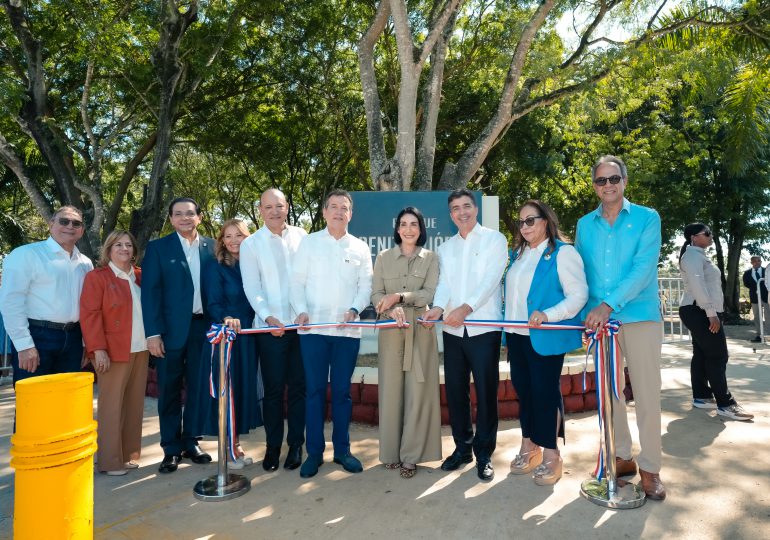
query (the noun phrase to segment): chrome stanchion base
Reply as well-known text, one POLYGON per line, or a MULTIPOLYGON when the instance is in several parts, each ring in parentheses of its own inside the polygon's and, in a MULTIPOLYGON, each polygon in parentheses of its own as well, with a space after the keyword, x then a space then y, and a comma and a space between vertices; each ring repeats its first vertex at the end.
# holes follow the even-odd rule
POLYGON ((209 502, 216 501, 222 501, 236 498, 244 494, 250 490, 250 483, 248 479, 242 475, 232 474, 228 474, 225 486, 220 486, 218 480, 218 475, 213 475, 198 482, 194 488, 194 495, 196 499, 209 502))
POLYGON ((629 509, 639 507, 646 503, 646 496, 641 486, 628 482, 619 481, 616 492, 611 498, 608 492, 608 483, 606 478, 599 481, 593 478, 584 481, 581 485, 581 495, 591 502, 600 506, 616 509, 629 509))

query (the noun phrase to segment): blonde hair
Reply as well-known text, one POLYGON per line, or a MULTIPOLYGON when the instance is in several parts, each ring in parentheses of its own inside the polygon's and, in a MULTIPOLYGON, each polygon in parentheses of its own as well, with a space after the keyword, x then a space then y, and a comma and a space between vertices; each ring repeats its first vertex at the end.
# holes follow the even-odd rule
POLYGON ((245 221, 237 218, 233 218, 225 221, 216 239, 215 254, 219 263, 228 265, 229 266, 234 266, 237 260, 226 248, 223 240, 225 232, 231 226, 235 227, 246 237, 251 236, 245 221))
POLYGON ((133 249, 132 261, 136 258, 137 252, 137 243, 135 237, 130 232, 123 230, 114 230, 108 235, 103 244, 98 262, 98 266, 104 267, 108 266, 110 260, 110 253, 112 248, 122 236, 127 236, 132 243, 133 249))

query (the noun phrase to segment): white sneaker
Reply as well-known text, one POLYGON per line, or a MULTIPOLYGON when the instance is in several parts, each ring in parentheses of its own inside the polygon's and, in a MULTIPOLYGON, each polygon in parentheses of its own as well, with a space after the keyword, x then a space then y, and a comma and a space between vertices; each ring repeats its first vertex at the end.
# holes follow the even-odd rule
POLYGON ((740 405, 736 403, 727 407, 718 407, 717 414, 736 420, 741 421, 747 421, 752 419, 754 415, 746 412, 740 405))
POLYGON ((703 399, 693 398, 692 403, 693 407, 703 409, 716 409, 717 405, 714 398, 703 399))

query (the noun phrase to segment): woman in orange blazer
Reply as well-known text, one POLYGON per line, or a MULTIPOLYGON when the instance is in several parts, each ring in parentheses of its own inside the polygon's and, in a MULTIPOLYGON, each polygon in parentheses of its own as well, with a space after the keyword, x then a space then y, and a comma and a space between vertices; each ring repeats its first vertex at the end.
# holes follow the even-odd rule
POLYGON ((140 294, 141 270, 133 264, 136 254, 136 241, 130 233, 123 231, 114 231, 106 238, 97 267, 86 275, 80 300, 80 320, 87 354, 95 368, 99 390, 97 411, 98 435, 97 465, 99 471, 115 476, 127 474, 127 469, 137 468, 141 449, 141 436, 149 354, 147 350, 142 319, 140 294))

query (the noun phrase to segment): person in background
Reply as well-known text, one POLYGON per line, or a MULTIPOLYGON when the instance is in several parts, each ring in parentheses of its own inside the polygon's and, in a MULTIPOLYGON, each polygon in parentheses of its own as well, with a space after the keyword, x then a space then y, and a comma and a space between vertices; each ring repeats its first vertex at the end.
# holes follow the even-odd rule
MULTIPOLYGON (((225 324, 237 333, 243 327, 248 327, 254 319, 254 313, 244 293, 241 268, 239 264, 241 243, 250 235, 245 222, 239 219, 231 219, 224 222, 215 244, 215 258, 208 261, 202 272, 202 290, 209 316, 213 322, 225 324)), ((258 349, 256 336, 247 334, 237 335, 231 352, 230 373, 235 421, 234 440, 236 458, 233 462, 230 455, 228 468, 241 469, 253 463, 253 458, 246 455, 240 444, 238 436, 248 434, 250 430, 262 425, 261 401, 262 386, 258 376, 258 349)), ((205 392, 202 396, 200 424, 196 431, 204 435, 219 435, 218 399, 205 392)), ((214 385, 218 386, 219 345, 213 351, 207 342, 202 351, 203 378, 213 377, 214 385)))
POLYGON ((505 320, 527 320, 531 329, 513 329, 506 332, 507 351, 512 382, 519 397, 522 438, 520 449, 510 467, 512 474, 526 474, 533 472, 534 482, 539 485, 553 485, 561 478, 563 462, 557 445, 558 437, 564 438, 564 411, 560 381, 565 354, 582 346, 582 332, 578 330, 537 330, 544 323, 563 322, 581 326, 580 313, 588 298, 588 289, 582 260, 573 246, 569 245, 560 230, 557 216, 548 205, 537 199, 525 202, 519 213, 518 230, 510 264, 505 279, 505 320))
POLYGON ((141 450, 142 427, 149 354, 146 344, 141 310, 141 269, 135 266, 137 251, 135 237, 126 231, 116 230, 108 235, 103 245, 97 268, 86 275, 80 300, 80 312, 85 348, 96 372, 99 391, 97 411, 98 431, 97 467, 99 471, 114 476, 125 475, 128 469, 137 469, 141 450))
POLYGON ((706 255, 705 250, 713 244, 711 230, 703 223, 691 223, 684 228, 685 241, 680 251, 680 267, 684 288, 679 310, 680 317, 692 336, 693 353, 690 372, 693 396, 692 407, 704 409, 717 409, 717 414, 736 420, 747 421, 753 418, 752 414, 746 412, 735 400, 729 390, 726 377, 726 368, 729 356, 725 334, 721 319, 724 299, 721 283, 721 273, 706 255))
POLYGON ((394 239, 396 247, 380 252, 375 261, 371 301, 379 314, 396 320, 401 327, 408 321, 409 327, 378 330, 379 437, 379 457, 387 469, 400 468, 401 478, 412 478, 417 470, 417 463, 441 460, 441 431, 439 377, 439 361, 435 328, 417 324, 417 318, 423 315, 432 301, 438 281, 439 264, 437 255, 423 247, 428 237, 422 213, 414 207, 407 207, 400 211, 395 221, 394 239))
POLYGON ((751 268, 745 271, 743 275, 743 285, 748 288, 757 335, 750 341, 756 343, 761 342, 760 311, 762 316, 764 335, 770 334, 770 306, 768 303, 768 293, 766 277, 767 276, 766 269, 762 267, 762 259, 758 256, 751 256, 751 268), (760 295, 757 294, 757 285, 759 284, 760 295))
POLYGON ((27 377, 79 371, 83 360, 83 344, 79 318, 81 289, 86 274, 94 268, 91 260, 79 251, 76 244, 84 234, 83 214, 75 207, 63 206, 56 211, 48 222, 50 237, 46 240, 15 248, 4 260, 2 286, 0 290, 0 306, 6 330, 12 342, 13 384, 27 377))

